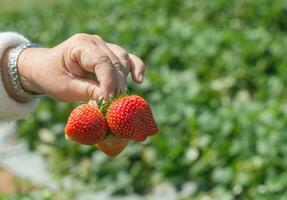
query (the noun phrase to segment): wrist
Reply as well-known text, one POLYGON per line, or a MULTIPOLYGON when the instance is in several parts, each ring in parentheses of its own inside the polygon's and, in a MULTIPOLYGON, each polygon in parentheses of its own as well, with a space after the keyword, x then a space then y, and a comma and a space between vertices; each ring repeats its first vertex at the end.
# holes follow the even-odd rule
POLYGON ((22 87, 26 90, 37 94, 41 94, 45 92, 43 90, 37 83, 37 78, 40 75, 37 69, 38 68, 42 65, 44 64, 38 59, 41 58, 43 63, 44 62, 45 62, 42 55, 40 55, 44 50, 44 48, 28 48, 23 50, 23 52, 19 55, 18 62, 18 69, 19 77, 22 87))
POLYGON ((43 93, 41 88, 36 84, 34 77, 35 70, 37 68, 37 64, 36 60, 39 59, 37 54, 36 48, 26 48, 22 50, 16 59, 16 63, 14 65, 16 68, 16 78, 15 75, 11 75, 12 68, 8 67, 10 62, 15 62, 10 60, 11 59, 10 55, 16 48, 8 48, 2 56, 1 63, 1 73, 4 86, 8 94, 17 101, 22 102, 26 102, 31 100, 30 96, 23 95, 19 93, 18 88, 15 88, 15 81, 18 80, 19 86, 21 89, 35 95, 43 93))

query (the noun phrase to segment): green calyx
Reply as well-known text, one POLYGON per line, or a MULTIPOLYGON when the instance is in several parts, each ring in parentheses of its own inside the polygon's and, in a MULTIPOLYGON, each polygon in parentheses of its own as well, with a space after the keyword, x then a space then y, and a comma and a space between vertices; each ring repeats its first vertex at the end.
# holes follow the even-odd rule
POLYGON ((129 96, 128 93, 129 92, 123 92, 119 93, 113 97, 109 98, 109 100, 105 102, 103 97, 100 97, 97 102, 98 107, 104 116, 106 116, 106 115, 108 111, 109 106, 115 101, 122 98, 129 96))

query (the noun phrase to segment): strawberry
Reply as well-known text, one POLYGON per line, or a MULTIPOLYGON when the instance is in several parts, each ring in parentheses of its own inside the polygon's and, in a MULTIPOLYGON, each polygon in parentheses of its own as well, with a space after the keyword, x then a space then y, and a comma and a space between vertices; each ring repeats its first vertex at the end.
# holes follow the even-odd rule
POLYGON ((107 125, 104 117, 101 112, 96 105, 90 104, 82 104, 74 109, 71 113, 65 128, 65 137, 68 139, 76 141, 82 144, 90 145, 95 144, 103 140, 107 133, 107 125))
POLYGON ((156 134, 158 132, 158 128, 154 119, 152 113, 151 109, 146 100, 139 96, 135 95, 127 96, 116 100, 112 102, 108 108, 106 115, 106 120, 109 127, 112 133, 113 134, 121 137, 138 141, 144 141, 148 136, 156 134))
POLYGON ((105 153, 109 156, 114 157, 121 153, 128 144, 129 140, 124 138, 119 137, 111 134, 110 134, 103 140, 96 144, 96 147, 105 153))

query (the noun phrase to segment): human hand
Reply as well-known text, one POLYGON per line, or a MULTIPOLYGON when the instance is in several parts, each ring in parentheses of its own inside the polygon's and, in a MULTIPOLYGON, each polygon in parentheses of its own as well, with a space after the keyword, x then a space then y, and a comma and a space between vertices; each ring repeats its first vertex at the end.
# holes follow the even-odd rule
POLYGON ((18 69, 20 77, 20 81, 24 89, 37 93, 45 93, 57 100, 68 101, 85 101, 93 99, 98 99, 101 95, 106 99, 118 92, 126 89, 126 79, 130 71, 133 80, 137 83, 142 82, 145 69, 144 64, 141 59, 134 55, 129 53, 123 48, 117 45, 108 43, 96 35, 90 35, 82 33, 73 36, 57 46, 53 48, 29 48, 24 50, 20 55, 18 61, 18 69))

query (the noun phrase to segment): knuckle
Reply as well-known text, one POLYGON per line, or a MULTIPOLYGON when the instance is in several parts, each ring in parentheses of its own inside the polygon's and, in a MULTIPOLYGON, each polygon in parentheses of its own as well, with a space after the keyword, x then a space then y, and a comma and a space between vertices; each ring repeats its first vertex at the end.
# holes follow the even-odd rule
POLYGON ((126 60, 127 61, 129 57, 128 54, 128 52, 124 50, 122 51, 120 51, 118 55, 119 59, 124 60, 126 60))
POLYGON ((93 36, 96 41, 103 41, 103 40, 99 35, 95 35, 93 36))
POLYGON ((111 62, 110 58, 106 55, 100 55, 98 58, 96 63, 99 64, 105 64, 106 63, 111 64, 111 62))
POLYGON ((116 50, 117 54, 117 57, 118 55, 119 59, 122 59, 127 60, 129 57, 129 55, 127 51, 122 47, 118 45, 114 44, 111 46, 116 50))
POLYGON ((90 36, 88 34, 84 33, 78 33, 74 35, 71 37, 75 40, 84 40, 88 38, 90 36))
POLYGON ((122 71, 126 76, 130 70, 130 64, 128 60, 129 59, 121 58, 120 58, 122 66, 120 69, 120 71, 122 71))
POLYGON ((129 73, 128 69, 124 68, 120 70, 119 69, 119 74, 120 78, 126 79, 126 77, 127 77, 129 73))

